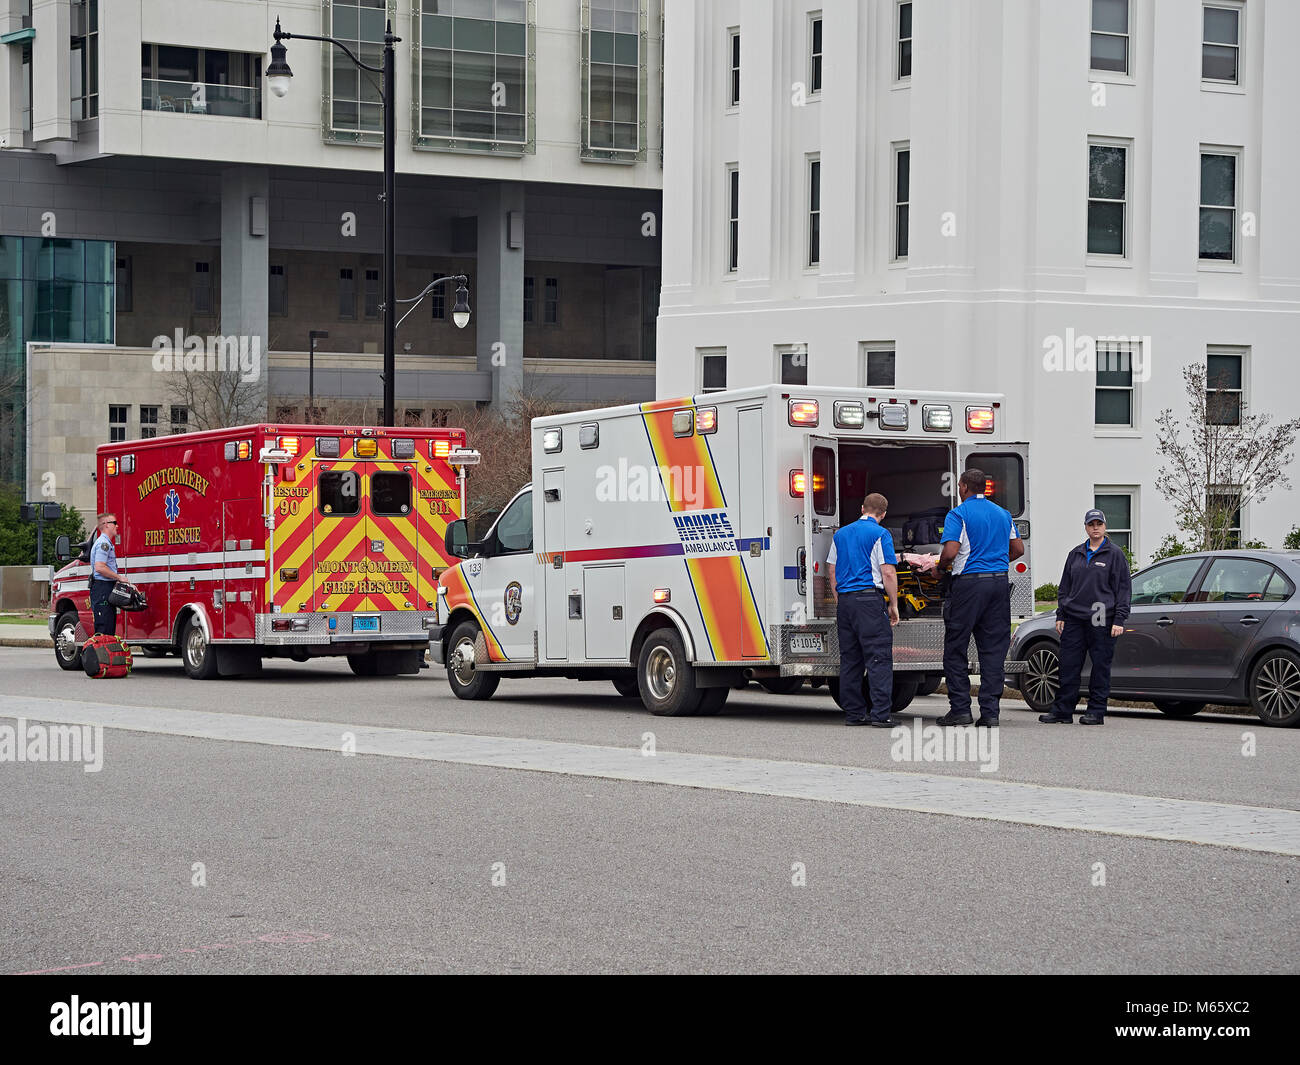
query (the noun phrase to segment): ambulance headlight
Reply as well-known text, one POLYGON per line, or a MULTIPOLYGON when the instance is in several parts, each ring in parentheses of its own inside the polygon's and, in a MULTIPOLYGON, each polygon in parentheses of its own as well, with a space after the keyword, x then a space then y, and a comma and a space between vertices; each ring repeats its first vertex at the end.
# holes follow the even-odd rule
POLYGON ((885 402, 878 405, 878 418, 880 427, 893 430, 907 430, 909 421, 908 406, 892 402, 885 402))
POLYGON ((865 423, 865 413, 864 406, 861 402, 853 401, 835 401, 833 411, 835 428, 862 428, 865 423))
POLYGON ((924 404, 923 409, 923 427, 924 431, 941 432, 952 431, 952 415, 951 406, 944 404, 924 404))
POLYGON ((562 429, 558 427, 544 429, 543 438, 543 449, 545 453, 557 453, 561 451, 562 445, 562 429))

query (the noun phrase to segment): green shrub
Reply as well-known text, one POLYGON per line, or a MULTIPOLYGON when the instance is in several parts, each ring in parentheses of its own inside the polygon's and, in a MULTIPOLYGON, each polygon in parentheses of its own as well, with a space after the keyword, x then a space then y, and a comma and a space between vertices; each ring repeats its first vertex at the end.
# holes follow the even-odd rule
POLYGON ((1265 542, 1258 540, 1251 540, 1243 542, 1239 545, 1241 549, 1262 550, 1267 550, 1268 546, 1265 542))
POLYGON ((1289 550, 1300 550, 1300 525, 1293 525, 1283 541, 1283 548, 1289 550))
POLYGON ((1174 533, 1167 533, 1152 557, 1152 563, 1168 558, 1188 553, 1192 549, 1178 540, 1174 533))
MULTIPOLYGON (((20 518, 20 507, 24 501, 22 491, 18 485, 4 484, 0 488, 0 565, 35 565, 36 558, 37 522, 23 522, 20 518)), ((45 521, 43 533, 44 563, 54 563, 55 540, 60 535, 67 534, 74 546, 86 538, 84 528, 79 512, 61 503, 63 517, 55 521, 45 521)))
POLYGON ((1034 594, 1035 601, 1056 601, 1058 598, 1058 586, 1053 583, 1046 583, 1037 587, 1034 594))

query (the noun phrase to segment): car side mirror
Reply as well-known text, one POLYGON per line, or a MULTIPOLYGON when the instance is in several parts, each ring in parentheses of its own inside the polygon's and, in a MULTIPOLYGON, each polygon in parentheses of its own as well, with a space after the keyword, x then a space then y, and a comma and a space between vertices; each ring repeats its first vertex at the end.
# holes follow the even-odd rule
POLYGON ((469 558, 469 547, 467 522, 464 518, 454 520, 448 524, 444 536, 444 544, 447 552, 450 556, 458 558, 469 558))
POLYGON ((71 561, 72 556, 70 538, 68 535, 61 535, 56 539, 55 550, 56 561, 63 562, 71 561))

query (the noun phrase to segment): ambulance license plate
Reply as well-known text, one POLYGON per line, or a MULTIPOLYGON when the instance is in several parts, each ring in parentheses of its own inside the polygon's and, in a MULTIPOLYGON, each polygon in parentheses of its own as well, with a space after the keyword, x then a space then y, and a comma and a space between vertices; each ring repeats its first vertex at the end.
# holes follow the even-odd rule
POLYGON ((825 654, 825 634, 804 634, 792 634, 790 638, 790 649, 793 654, 825 654))
POLYGON ((373 616, 354 616, 352 620, 352 629, 353 633, 368 632, 378 633, 380 630, 380 617, 371 615, 373 616))

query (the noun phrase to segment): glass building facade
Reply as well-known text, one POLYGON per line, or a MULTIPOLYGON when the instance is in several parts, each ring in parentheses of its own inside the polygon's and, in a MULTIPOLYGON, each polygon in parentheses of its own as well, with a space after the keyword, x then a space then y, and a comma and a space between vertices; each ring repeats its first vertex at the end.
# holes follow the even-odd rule
POLYGON ((22 483, 25 477, 26 345, 29 341, 114 344, 115 318, 115 259, 113 242, 54 238, 0 236, 0 480, 22 483))

